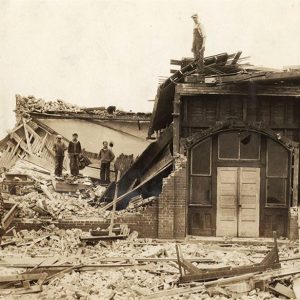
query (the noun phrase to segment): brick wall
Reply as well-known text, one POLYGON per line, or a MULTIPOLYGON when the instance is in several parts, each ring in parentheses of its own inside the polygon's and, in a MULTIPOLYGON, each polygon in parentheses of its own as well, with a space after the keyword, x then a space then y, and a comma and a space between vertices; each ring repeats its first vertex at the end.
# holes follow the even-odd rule
POLYGON ((179 238, 184 238, 186 234, 186 199, 187 189, 186 180, 187 182, 186 173, 186 159, 181 157, 177 159, 176 164, 175 170, 168 177, 163 179, 163 183, 162 192, 159 197, 158 206, 158 238, 166 239, 179 238))
MULTIPOLYGON (((156 238, 158 234, 158 205, 156 199, 151 205, 147 207, 142 211, 131 213, 127 213, 120 215, 116 215, 115 219, 115 223, 127 223, 131 231, 136 231, 139 233, 139 237, 156 238)), ((17 231, 22 229, 33 230, 39 230, 44 226, 48 224, 55 224, 58 228, 67 229, 78 228, 84 231, 94 230, 98 228, 104 229, 108 227, 110 223, 110 220, 105 220, 100 218, 98 219, 91 219, 63 220, 48 222, 45 220, 44 222, 40 220, 30 220, 26 221, 19 219, 15 219, 11 226, 15 226, 17 231)))
POLYGON ((298 223, 298 209, 300 208, 295 207, 291 207, 289 213, 289 223, 288 238, 292 240, 297 240, 299 236, 298 223))

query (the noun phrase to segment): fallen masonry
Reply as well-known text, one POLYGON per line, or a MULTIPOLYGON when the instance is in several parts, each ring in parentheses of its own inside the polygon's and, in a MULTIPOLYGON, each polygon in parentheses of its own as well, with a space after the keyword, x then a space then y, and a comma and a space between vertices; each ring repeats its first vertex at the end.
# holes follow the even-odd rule
POLYGON ((221 246, 226 240, 216 243, 198 240, 166 241, 138 238, 136 233, 132 232, 127 239, 110 242, 102 241, 92 245, 84 243, 80 239, 83 233, 80 229, 65 230, 49 225, 38 231, 22 230, 4 238, 4 243, 11 239, 17 244, 2 246, 0 254, 0 295, 6 299, 13 299, 20 294, 33 293, 30 297, 41 299, 57 298, 110 299, 155 299, 159 297, 163 299, 179 299, 183 295, 188 299, 280 299, 284 293, 292 296, 297 287, 295 274, 300 272, 300 260, 283 261, 288 258, 292 258, 298 250, 295 243, 279 240, 278 252, 282 267, 276 271, 270 270, 231 277, 200 283, 193 282, 187 283, 181 283, 176 254, 176 245, 180 245, 182 253, 186 260, 196 268, 207 270, 214 270, 228 266, 234 268, 257 263, 262 259, 261 249, 271 249, 263 244, 263 238, 260 245, 248 245, 245 252, 245 246, 236 244, 229 250, 215 250, 217 246, 221 246))

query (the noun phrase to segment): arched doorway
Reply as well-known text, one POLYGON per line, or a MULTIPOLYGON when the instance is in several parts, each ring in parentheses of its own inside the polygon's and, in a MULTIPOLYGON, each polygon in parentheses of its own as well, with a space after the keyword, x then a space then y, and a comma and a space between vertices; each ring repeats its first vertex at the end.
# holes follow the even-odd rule
POLYGON ((235 129, 225 129, 201 139, 189 149, 189 199, 188 216, 189 224, 188 233, 194 235, 229 236, 248 237, 271 236, 274 229, 280 235, 287 236, 288 213, 291 197, 291 190, 290 186, 291 178, 291 153, 281 142, 261 132, 255 130, 235 129))

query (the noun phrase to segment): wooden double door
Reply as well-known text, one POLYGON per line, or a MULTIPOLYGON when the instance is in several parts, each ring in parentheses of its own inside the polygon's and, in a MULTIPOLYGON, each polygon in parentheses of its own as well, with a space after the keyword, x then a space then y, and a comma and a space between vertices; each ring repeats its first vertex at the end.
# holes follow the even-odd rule
POLYGON ((259 237, 259 231, 260 181, 260 168, 246 167, 217 167, 217 205, 216 228, 216 235, 219 236, 246 237, 259 237))

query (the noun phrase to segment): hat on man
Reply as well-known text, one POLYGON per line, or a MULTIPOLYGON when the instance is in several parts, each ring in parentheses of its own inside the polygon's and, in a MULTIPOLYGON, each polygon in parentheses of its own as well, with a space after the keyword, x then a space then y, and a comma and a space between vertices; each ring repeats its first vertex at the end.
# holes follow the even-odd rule
POLYGON ((77 136, 78 138, 78 134, 77 133, 73 133, 72 137, 73 136, 77 136))
POLYGON ((194 14, 190 17, 192 18, 195 19, 193 18, 198 18, 198 14, 194 14))
POLYGON ((58 139, 62 139, 62 136, 61 135, 57 135, 56 138, 58 139))

